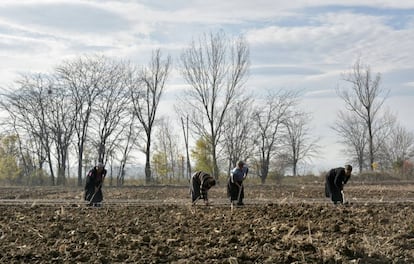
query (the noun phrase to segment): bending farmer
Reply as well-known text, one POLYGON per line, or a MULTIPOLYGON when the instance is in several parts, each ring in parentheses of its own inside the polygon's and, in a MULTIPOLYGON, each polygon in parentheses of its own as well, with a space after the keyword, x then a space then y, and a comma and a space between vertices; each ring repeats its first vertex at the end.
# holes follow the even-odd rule
POLYGON ((201 171, 197 171, 192 175, 190 183, 190 189, 192 201, 193 205, 199 199, 203 199, 206 205, 208 205, 208 190, 216 184, 216 182, 214 178, 209 174, 205 172, 201 171))
POLYGON ((341 205, 344 201, 343 197, 343 193, 342 193, 344 185, 347 183, 351 176, 352 169, 352 165, 345 165, 345 168, 341 167, 332 169, 328 172, 326 176, 325 187, 325 193, 326 197, 328 197, 332 200, 334 204, 341 203, 341 205))
POLYGON ((102 189, 103 182, 107 172, 105 168, 104 167, 103 163, 99 163, 89 171, 86 178, 85 193, 85 200, 89 202, 88 206, 99 206, 103 199, 102 189))

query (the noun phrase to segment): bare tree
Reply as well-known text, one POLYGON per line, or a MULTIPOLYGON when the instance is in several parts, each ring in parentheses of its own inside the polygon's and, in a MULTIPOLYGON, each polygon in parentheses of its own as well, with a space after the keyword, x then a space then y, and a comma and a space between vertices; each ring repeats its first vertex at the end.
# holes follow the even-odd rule
POLYGON ((42 167, 44 160, 47 160, 50 172, 50 183, 55 186, 55 177, 52 158, 52 147, 53 141, 51 135, 50 127, 48 123, 47 113, 51 110, 48 102, 49 90, 51 83, 51 79, 45 75, 37 74, 26 74, 16 81, 18 88, 3 95, 2 106, 12 118, 19 130, 23 131, 29 138, 33 138, 37 142, 40 149, 35 152, 39 153, 39 163, 42 167))
MULTIPOLYGON (((361 173, 364 169, 370 168, 371 164, 369 158, 369 152, 368 148, 369 142, 368 129, 365 122, 354 112, 339 111, 337 115, 337 119, 332 127, 332 128, 340 137, 340 141, 344 146, 344 153, 350 157, 351 161, 357 163, 361 173)), ((374 156, 381 161, 383 153, 381 149, 382 147, 382 143, 385 142, 390 135, 395 122, 395 117, 386 111, 384 114, 379 116, 372 125, 374 133, 373 143, 374 141, 374 156)))
POLYGON ((35 173, 37 163, 41 166, 45 160, 43 159, 41 163, 38 163, 35 161, 40 160, 39 156, 37 151, 44 151, 43 148, 37 146, 29 147, 29 144, 35 145, 36 141, 34 140, 33 144, 31 143, 31 139, 32 135, 28 134, 18 126, 18 117, 14 113, 7 110, 7 106, 6 100, 0 99, 0 109, 6 110, 7 115, 0 119, 0 125, 2 128, 2 132, 0 136, 5 135, 15 135, 17 139, 18 153, 16 157, 21 163, 22 174, 21 176, 27 184, 31 184, 31 178, 35 173))
POLYGON ((289 118, 284 120, 284 125, 286 126, 287 132, 285 136, 286 144, 288 147, 287 155, 290 162, 292 169, 293 176, 297 176, 297 171, 298 163, 305 160, 313 157, 317 154, 318 148, 317 143, 318 139, 312 139, 310 136, 310 130, 308 126, 310 119, 309 114, 301 112, 296 112, 289 118))
POLYGON ((236 40, 228 39, 222 31, 215 34, 204 34, 197 44, 194 40, 190 47, 183 51, 181 55, 181 71, 184 78, 192 88, 186 91, 184 103, 191 111, 190 120, 195 130, 199 137, 208 139, 210 146, 211 144, 213 165, 212 172, 213 176, 218 179, 219 170, 217 159, 217 149, 221 136, 224 119, 228 108, 236 102, 237 97, 241 95, 243 86, 246 79, 249 63, 249 51, 247 43, 241 36, 236 40))
POLYGON ((373 78, 370 67, 363 65, 359 58, 356 63, 355 63, 351 72, 343 75, 343 80, 352 84, 351 89, 338 89, 337 92, 339 96, 343 99, 349 111, 354 112, 365 124, 368 134, 368 139, 369 161, 371 170, 374 162, 374 136, 375 132, 373 126, 386 97, 387 96, 381 97, 384 93, 384 89, 380 85, 380 74, 378 74, 373 78))
POLYGON ((65 86, 60 84, 57 79, 54 84, 49 85, 47 101, 49 111, 45 112, 47 120, 47 125, 49 129, 51 138, 55 144, 57 160, 57 185, 66 185, 66 174, 67 164, 69 157, 69 149, 72 142, 73 136, 75 129, 76 112, 72 103, 70 94, 68 94, 68 91, 65 86))
POLYGON ((378 155, 382 165, 392 168, 393 167, 402 167, 403 162, 409 159, 414 156, 414 134, 408 131, 400 125, 394 125, 391 130, 392 131, 386 139, 380 144, 379 155, 378 155))
POLYGON ((163 154, 160 156, 165 157, 166 161, 165 168, 166 168, 166 172, 170 182, 175 178, 176 174, 177 166, 179 162, 178 160, 178 146, 177 135, 173 131, 170 124, 166 118, 161 119, 159 128, 157 131, 157 140, 155 141, 154 148, 157 152, 163 154))
POLYGON ((121 186, 124 184, 125 172, 125 167, 130 156, 131 151, 133 150, 135 145, 134 142, 136 142, 139 135, 139 130, 135 125, 135 115, 132 114, 130 121, 128 125, 126 125, 126 129, 124 130, 122 135, 120 139, 122 143, 118 144, 121 146, 120 165, 117 175, 117 186, 121 186))
POLYGON ((223 142, 224 148, 228 158, 228 174, 230 174, 231 168, 235 166, 238 160, 247 160, 252 155, 254 146, 253 141, 251 119, 252 119, 253 103, 252 99, 245 98, 237 102, 230 108, 223 125, 223 131, 224 138, 223 142))
POLYGON ((169 72, 171 63, 171 57, 169 56, 164 60, 162 56, 160 49, 154 51, 149 66, 143 69, 135 86, 131 86, 131 96, 133 105, 134 113, 143 127, 146 137, 144 151, 146 157, 145 168, 145 175, 146 183, 148 183, 152 180, 151 173, 151 167, 150 162, 151 152, 152 132, 159 103, 165 87, 169 72))
POLYGON ((260 175, 262 183, 265 183, 269 170, 269 166, 271 159, 279 154, 277 147, 282 147, 282 142, 283 136, 286 131, 285 130, 284 124, 289 117, 293 106, 295 106, 297 102, 297 93, 292 91, 284 91, 274 92, 268 91, 265 101, 263 103, 256 106, 253 115, 253 123, 257 132, 254 144, 257 148, 259 159, 260 175))
POLYGON ((189 151, 189 122, 188 115, 187 115, 185 120, 185 122, 183 117, 180 118, 182 127, 185 145, 186 159, 186 177, 189 181, 191 177, 191 167, 189 151))
POLYGON ((332 128, 340 137, 340 142, 344 145, 345 153, 349 153, 348 154, 357 165, 358 163, 359 171, 361 172, 365 166, 365 156, 367 148, 368 142, 368 137, 367 128, 365 124, 362 120, 355 116, 354 112, 347 113, 343 111, 339 111, 337 115, 337 119, 332 127, 332 128))
POLYGON ((66 87, 70 90, 71 95, 76 114, 75 125, 77 155, 78 161, 78 186, 82 186, 82 168, 84 152, 88 134, 88 130, 93 109, 93 106, 97 98, 102 92, 103 87, 99 84, 106 74, 106 58, 101 56, 86 56, 73 60, 64 62, 56 68, 58 78, 64 82, 66 87))
POLYGON ((388 111, 386 111, 377 116, 372 126, 374 133, 373 143, 374 148, 373 153, 374 151, 374 158, 378 164, 382 163, 383 167, 385 166, 385 160, 389 160, 387 156, 384 160, 383 144, 388 141, 392 134, 396 132, 395 128, 397 124, 397 117, 388 111))
POLYGON ((76 113, 74 110, 71 98, 65 86, 61 84, 55 76, 44 74, 37 75, 26 75, 18 81, 19 88, 8 96, 8 105, 13 112, 11 114, 15 123, 19 123, 18 133, 20 138, 25 134, 36 142, 40 142, 41 149, 36 150, 39 157, 39 168, 42 168, 44 160, 48 162, 51 175, 51 184, 66 185, 66 174, 70 147, 74 132, 74 122, 76 113), (53 165, 57 165, 57 178, 56 183, 53 165))
MULTIPOLYGON (((129 143, 120 137, 129 126, 129 122, 133 122, 129 91, 131 69, 125 64, 116 62, 100 56, 92 56, 64 62, 56 68, 56 75, 43 74, 23 76, 17 83, 20 87, 3 95, 2 106, 9 114, 20 139, 26 138, 26 150, 31 146, 41 146, 37 149, 31 148, 32 153, 36 153, 40 170, 46 161, 49 165, 52 185, 56 183, 53 166, 57 165, 57 184, 65 184, 66 180, 65 172, 69 172, 69 151, 71 144, 75 141, 78 158, 78 185, 82 185, 82 173, 83 165, 98 161, 106 161, 108 154, 112 154, 112 160, 116 159, 115 155, 124 148, 119 143, 126 143, 122 162, 126 163, 126 158, 130 150, 129 143), (91 148, 90 155, 84 159, 87 147, 91 148), (92 150, 92 143, 95 143, 97 151, 92 150), (92 124, 93 130, 89 129, 92 124)), ((135 137, 127 136, 128 140, 135 137)))
POLYGON ((124 129, 128 127, 128 123, 130 120, 131 99, 129 93, 126 76, 127 70, 127 65, 120 62, 111 61, 107 60, 106 63, 105 71, 99 83, 102 88, 102 92, 98 94, 92 109, 94 114, 92 119, 93 121, 92 130, 97 135, 96 140, 93 140, 98 152, 98 160, 107 164, 107 159, 106 155, 110 152, 114 152, 114 148, 117 146, 118 140, 124 129))
POLYGON ((0 125, 2 129, 2 135, 16 135, 18 140, 17 141, 19 149, 19 160, 20 158, 23 166, 23 173, 22 177, 27 179, 27 183, 30 184, 30 178, 35 172, 36 166, 43 167, 45 160, 45 155, 41 154, 45 151, 44 150, 39 143, 39 140, 34 138, 32 134, 28 133, 27 128, 21 121, 20 123, 21 118, 18 112, 12 110, 14 104, 10 104, 10 100, 9 95, 13 93, 9 91, 4 94, 0 94, 0 108, 7 114, 0 116, 0 125))

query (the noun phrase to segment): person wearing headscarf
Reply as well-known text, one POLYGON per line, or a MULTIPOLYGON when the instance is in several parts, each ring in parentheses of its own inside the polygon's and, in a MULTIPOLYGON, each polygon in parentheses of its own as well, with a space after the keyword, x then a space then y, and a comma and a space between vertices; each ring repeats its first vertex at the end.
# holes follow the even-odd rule
POLYGON ((104 169, 104 164, 100 162, 89 171, 86 178, 85 191, 85 201, 89 201, 88 205, 91 206, 100 206, 103 200, 102 186, 107 172, 105 168, 104 169))
POLYGON ((216 185, 216 182, 214 178, 209 174, 205 172, 201 171, 196 171, 192 176, 190 182, 190 190, 192 202, 194 205, 199 199, 203 199, 206 205, 208 205, 208 193, 209 189, 215 185, 216 185))
POLYGON ((327 174, 325 180, 325 196, 331 199, 334 204, 344 204, 343 190, 344 186, 349 180, 351 176, 352 169, 352 165, 345 165, 345 167, 340 167, 331 169, 327 174))

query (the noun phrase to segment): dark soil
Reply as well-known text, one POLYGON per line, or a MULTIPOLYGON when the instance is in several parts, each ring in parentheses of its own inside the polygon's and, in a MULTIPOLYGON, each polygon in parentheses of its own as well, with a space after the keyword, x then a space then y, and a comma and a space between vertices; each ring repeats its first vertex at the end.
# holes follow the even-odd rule
POLYGON ((232 208, 227 201, 224 187, 216 186, 209 193, 212 204, 206 207, 201 200, 194 207, 190 204, 187 187, 164 186, 158 187, 104 188, 104 205, 99 208, 86 207, 82 199, 82 189, 44 188, 0 188, 0 263, 414 263, 414 185, 366 185, 354 184, 346 189, 348 205, 335 206, 322 196, 323 190, 320 185, 288 186, 246 186, 245 206, 232 208))

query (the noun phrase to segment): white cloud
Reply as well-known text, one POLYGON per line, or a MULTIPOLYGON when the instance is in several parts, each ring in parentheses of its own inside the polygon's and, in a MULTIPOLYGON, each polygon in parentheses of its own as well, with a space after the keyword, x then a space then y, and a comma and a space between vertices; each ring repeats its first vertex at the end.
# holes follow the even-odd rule
POLYGON ((396 31, 383 24, 383 18, 349 13, 330 13, 317 16, 318 25, 310 26, 284 27, 275 25, 273 26, 250 30, 246 35, 249 42, 254 47, 258 49, 263 48, 261 52, 266 53, 274 51, 275 57, 286 54, 283 58, 290 56, 294 57, 295 62, 305 63, 307 64, 315 62, 330 64, 342 62, 342 65, 349 65, 359 56, 363 56, 364 59, 377 66, 379 63, 382 67, 379 70, 391 70, 390 61, 398 67, 409 64, 413 67, 414 32, 411 28, 404 30, 396 31), (400 51, 397 55, 395 52, 395 47, 400 51))
POLYGON ((404 83, 403 85, 410 86, 410 87, 414 87, 414 82, 406 82, 408 83, 404 83))

